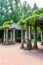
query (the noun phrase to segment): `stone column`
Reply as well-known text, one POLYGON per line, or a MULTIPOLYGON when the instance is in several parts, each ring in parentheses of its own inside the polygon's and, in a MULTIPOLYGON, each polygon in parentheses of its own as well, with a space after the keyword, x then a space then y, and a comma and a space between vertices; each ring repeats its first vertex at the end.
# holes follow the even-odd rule
POLYGON ((27 35, 27 30, 25 30, 25 41, 26 43, 27 35))
POLYGON ((15 29, 13 29, 13 41, 15 44, 15 29))
POLYGON ((41 29, 41 45, 43 45, 43 29, 41 29))
POLYGON ((31 50, 32 49, 31 40, 31 26, 29 26, 31 25, 27 26, 27 37, 26 48, 27 50, 31 50))
POLYGON ((29 39, 31 42, 31 26, 29 26, 29 39))
POLYGON ((6 37, 5 32, 6 32, 4 28, 4 35, 3 42, 7 41, 6 40, 5 35, 6 37))
POLYGON ((6 44, 8 40, 8 28, 6 28, 6 44))
POLYGON ((24 40, 23 33, 23 29, 22 27, 21 34, 21 48, 24 48, 24 40))
POLYGON ((12 29, 10 33, 11 35, 11 39, 9 40, 13 41, 13 36, 12 29))
POLYGON ((37 27, 35 25, 34 30, 34 48, 37 49, 38 48, 37 45, 37 27))

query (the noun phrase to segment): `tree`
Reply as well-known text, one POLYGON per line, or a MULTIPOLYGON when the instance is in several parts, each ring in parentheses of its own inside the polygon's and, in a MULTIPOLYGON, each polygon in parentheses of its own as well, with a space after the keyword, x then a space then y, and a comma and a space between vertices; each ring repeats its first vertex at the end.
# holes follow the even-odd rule
POLYGON ((22 19, 24 19, 32 15, 30 14, 32 13, 31 10, 31 6, 25 1, 24 1, 22 6, 21 9, 21 15, 22 19))
POLYGON ((20 0, 2 0, 4 1, 1 0, 0 3, 0 22, 1 20, 0 25, 1 25, 6 21, 10 21, 11 19, 15 21, 13 22, 18 22, 20 19, 20 0))
POLYGON ((32 14, 34 10, 38 9, 38 7, 36 3, 34 3, 32 10, 32 14))
POLYGON ((9 12, 8 6, 9 8, 8 1, 6 0, 1 1, 3 0, 1 0, 0 5, 1 9, 0 13, 1 11, 0 16, 0 20, 1 20, 0 24, 1 26, 4 22, 9 20, 8 16, 9 12))
POLYGON ((10 1, 10 5, 12 13, 11 16, 12 14, 11 19, 13 19, 13 21, 17 23, 21 18, 19 17, 21 17, 20 14, 20 2, 21 4, 20 0, 12 0, 14 1, 10 0, 8 1, 10 1))
POLYGON ((21 4, 20 0, 2 0, 4 1, 1 0, 0 3, 0 8, 1 6, 0 11, 0 22, 1 20, 0 25, 2 25, 5 21, 9 21, 12 20, 17 23, 19 21, 21 20, 19 19, 24 19, 29 16, 31 15, 31 10, 30 12, 31 8, 30 5, 25 1, 22 6, 22 4, 21 4))

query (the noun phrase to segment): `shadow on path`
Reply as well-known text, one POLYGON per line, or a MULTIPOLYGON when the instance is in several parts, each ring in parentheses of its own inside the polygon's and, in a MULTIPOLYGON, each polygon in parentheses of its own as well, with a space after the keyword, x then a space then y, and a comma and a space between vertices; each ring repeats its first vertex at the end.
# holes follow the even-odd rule
POLYGON ((27 51, 26 49, 23 53, 25 55, 29 55, 33 56, 38 59, 43 60, 43 48, 39 49, 41 48, 34 50, 27 51))

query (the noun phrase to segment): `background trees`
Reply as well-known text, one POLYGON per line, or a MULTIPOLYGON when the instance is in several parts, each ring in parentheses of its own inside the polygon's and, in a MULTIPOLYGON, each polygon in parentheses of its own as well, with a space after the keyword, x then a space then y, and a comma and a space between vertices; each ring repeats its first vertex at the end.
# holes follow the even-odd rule
MULTIPOLYGON (((39 14, 43 15, 43 8, 38 8, 37 4, 35 3, 32 8, 25 0, 23 3, 23 5, 20 0, 0 0, 0 25, 3 25, 4 23, 12 20, 17 23, 22 19, 25 20, 23 19, 28 19, 29 18, 30 23, 34 24, 32 23, 34 23, 35 19, 33 18, 38 18, 35 16, 38 16, 39 14), (34 19, 34 21, 32 20, 34 19), (38 15, 36 15, 36 14, 37 14, 38 15), (32 15, 33 15, 33 16, 32 17, 32 15)), ((24 27, 26 27, 25 25, 24 27)))
MULTIPOLYGON (((4 22, 12 20, 17 23, 18 21, 20 21, 20 19, 24 19, 32 15, 32 11, 33 11, 34 7, 32 9, 31 6, 26 1, 23 2, 23 5, 20 0, 0 0, 0 25, 2 25, 4 22)), ((36 5, 35 5, 36 6, 36 5)), ((37 8, 37 7, 36 8, 37 8)))
MULTIPOLYGON (((0 0, 0 27, 1 29, 4 28, 7 25, 9 24, 9 20, 11 22, 11 20, 13 20, 13 22, 18 23, 19 22, 20 25, 22 25, 22 28, 24 27, 25 29, 27 24, 34 25, 35 22, 37 22, 38 18, 39 18, 39 16, 43 16, 43 8, 38 8, 36 3, 33 5, 33 7, 31 7, 26 1, 23 2, 23 5, 20 0, 0 0), (22 24, 23 24, 24 21, 25 21, 25 23, 24 26, 22 24), (4 23, 7 23, 7 24, 4 24, 4 23), (20 22, 19 21, 20 21, 20 22), (7 22, 8 22, 8 23, 7 22)), ((40 32, 40 29, 38 29, 39 31, 38 31, 38 41, 40 38, 39 38, 40 36, 39 34, 41 34, 39 33, 40 32)), ((32 37, 33 37, 34 30, 32 29, 32 37)), ((22 31, 23 32, 23 31, 22 31)), ((19 34, 19 33, 18 33, 19 34)), ((28 35, 27 36, 28 36, 28 35)))

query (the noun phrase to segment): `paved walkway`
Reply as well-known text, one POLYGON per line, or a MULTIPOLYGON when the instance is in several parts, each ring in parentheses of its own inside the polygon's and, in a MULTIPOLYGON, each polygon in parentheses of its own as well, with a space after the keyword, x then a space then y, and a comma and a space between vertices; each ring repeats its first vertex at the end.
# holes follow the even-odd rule
POLYGON ((43 65, 43 51, 43 46, 39 48, 42 48, 42 49, 38 50, 33 50, 29 51, 20 49, 20 44, 16 44, 14 45, 7 46, 1 45, 0 46, 0 65, 43 65))

